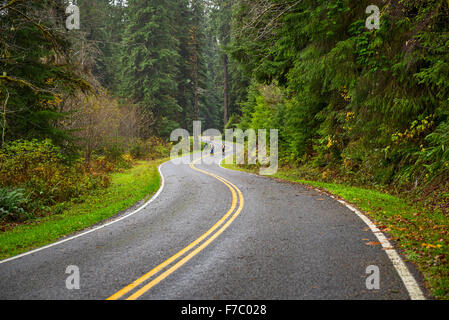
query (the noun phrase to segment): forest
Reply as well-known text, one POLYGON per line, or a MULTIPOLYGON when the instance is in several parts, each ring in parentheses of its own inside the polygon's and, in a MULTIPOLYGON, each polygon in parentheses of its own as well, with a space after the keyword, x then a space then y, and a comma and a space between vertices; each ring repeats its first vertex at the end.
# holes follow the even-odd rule
MULTIPOLYGON (((291 172, 299 179, 337 183, 382 191, 421 205, 429 210, 449 215, 449 1, 445 0, 314 0, 2 0, 0 4, 0 224, 5 231, 31 219, 62 212, 68 202, 81 201, 84 194, 109 187, 112 173, 130 168, 140 160, 168 158, 170 151, 170 133, 177 128, 192 130, 192 121, 201 121, 204 128, 279 129, 280 170, 291 172), (80 30, 67 30, 67 7, 72 4, 80 9, 80 30), (380 28, 366 28, 366 8, 371 5, 380 7, 380 28)), ((255 166, 242 166, 249 171, 255 166)))
POLYGON ((371 1, 240 1, 234 8, 232 37, 229 53, 242 67, 249 80, 247 99, 241 105, 240 111, 230 124, 245 128, 280 128, 281 161, 284 165, 297 167, 303 176, 330 181, 340 181, 367 186, 384 187, 426 200, 447 212, 449 138, 448 111, 449 49, 448 19, 449 9, 447 1, 378 1, 377 5, 382 9, 380 30, 368 30, 365 26, 365 10, 371 1))

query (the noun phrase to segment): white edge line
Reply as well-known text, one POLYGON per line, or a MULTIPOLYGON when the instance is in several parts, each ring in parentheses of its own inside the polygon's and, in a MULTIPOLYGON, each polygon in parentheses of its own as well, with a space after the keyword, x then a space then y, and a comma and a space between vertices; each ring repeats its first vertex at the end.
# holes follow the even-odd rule
MULTIPOLYGON (((346 202, 338 199, 329 193, 328 195, 332 198, 345 206, 359 217, 370 229, 377 238, 381 244, 384 250, 395 268, 397 272, 404 284, 410 296, 411 300, 426 300, 426 299, 421 289, 416 280, 410 272, 400 256, 390 243, 385 236, 369 218, 357 209, 352 206, 346 202)), ((224 158, 220 163, 220 167, 226 170, 230 170, 236 172, 242 172, 222 167, 222 162, 227 158, 224 158)), ((321 189, 313 188, 320 193, 324 192, 321 189)), ((244 173, 252 175, 260 176, 256 174, 244 172, 244 173)))
MULTIPOLYGON (((397 272, 404 284, 410 296, 411 300, 426 300, 426 299, 416 280, 411 273, 403 261, 400 256, 377 226, 365 215, 360 211, 346 202, 338 199, 330 194, 329 196, 345 206, 350 210, 356 214, 370 229, 378 239, 387 255, 391 261, 397 272)), ((321 192, 323 191, 315 188, 317 191, 321 192)))
POLYGON ((33 250, 5 259, 0 261, 0 264, 6 263, 38 252, 61 244, 75 239, 86 235, 99 230, 116 223, 132 216, 144 209, 158 197, 164 189, 165 183, 164 177, 161 170, 162 166, 171 161, 169 160, 160 165, 158 169, 161 179, 161 185, 158 191, 154 194, 152 198, 140 207, 134 211, 126 215, 92 229, 62 240, 56 242, 33 250))

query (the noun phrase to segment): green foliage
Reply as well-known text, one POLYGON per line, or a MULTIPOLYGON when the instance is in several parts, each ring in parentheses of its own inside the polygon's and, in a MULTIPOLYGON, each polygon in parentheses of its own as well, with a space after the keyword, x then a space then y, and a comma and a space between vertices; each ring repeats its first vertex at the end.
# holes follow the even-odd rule
POLYGON ((145 115, 147 123, 151 123, 147 132, 138 138, 147 139, 154 135, 168 137, 173 129, 182 127, 190 130, 193 120, 203 121, 207 127, 218 127, 221 123, 222 87, 223 87, 221 50, 217 40, 217 16, 213 15, 214 6, 201 0, 150 0, 132 0, 123 8, 125 24, 121 39, 121 52, 115 56, 120 62, 120 69, 115 76, 117 80, 119 92, 122 97, 139 106, 145 115))
POLYGON ((25 193, 25 189, 18 189, 10 190, 6 188, 0 188, 0 220, 13 221, 17 221, 22 219, 27 216, 26 209, 29 200, 25 193))
POLYGON ((157 125, 153 134, 164 128, 160 122, 165 118, 174 119, 176 114, 181 108, 176 100, 177 88, 176 79, 180 57, 177 47, 180 44, 174 33, 176 5, 175 1, 162 1, 156 0, 150 1, 134 0, 128 2, 127 15, 128 21, 123 39, 123 50, 121 58, 122 64, 122 76, 120 89, 122 96, 136 102, 145 109, 150 120, 157 125))
POLYGON ((62 95, 70 94, 79 89, 87 91, 91 86, 76 73, 76 67, 71 56, 69 39, 64 25, 65 7, 63 1, 39 0, 24 1, 11 1, 8 9, 2 11, 0 22, 0 84, 0 103, 3 115, 0 126, 5 141, 10 141, 22 138, 30 139, 35 138, 41 139, 50 138, 59 145, 65 145, 72 140, 70 133, 55 124, 67 115, 60 111, 60 107, 62 95))
POLYGON ((447 169, 449 166, 449 122, 444 122, 439 125, 435 131, 427 136, 424 140, 430 144, 428 148, 423 150, 421 156, 422 160, 428 164, 427 168, 429 169, 430 174, 435 174, 447 169))
POLYGON ((144 141, 140 139, 137 139, 132 145, 130 149, 130 153, 133 158, 137 159, 141 159, 145 156, 146 152, 146 147, 144 141))
POLYGON ((229 51, 253 79, 246 102, 242 104, 240 128, 276 128, 280 130, 280 155, 284 164, 305 166, 322 173, 326 180, 336 179, 374 186, 390 185, 395 190, 438 188, 436 182, 448 176, 447 157, 447 119, 449 107, 449 67, 448 34, 449 2, 440 0, 426 1, 393 1, 382 7, 381 29, 370 31, 365 28, 366 8, 372 2, 343 0, 321 1, 300 1, 280 0, 272 1, 268 7, 265 1, 238 0, 234 10, 231 44, 229 51), (279 91, 277 103, 270 103, 263 86, 279 91))
POLYGON ((126 1, 122 0, 116 0, 112 2, 107 0, 77 0, 76 4, 79 6, 81 14, 82 24, 81 30, 85 35, 87 41, 90 45, 94 45, 98 52, 95 56, 95 62, 92 67, 92 72, 97 80, 105 87, 114 91, 118 89, 120 78, 117 76, 121 73, 120 65, 117 61, 121 51, 121 43, 123 36, 123 31, 126 25, 125 12, 126 7, 125 5, 126 1))
POLYGON ((152 137, 146 141, 138 139, 132 144, 130 148, 130 152, 131 156, 135 159, 143 159, 150 160, 166 158, 170 156, 171 145, 167 143, 162 139, 157 137, 152 137))
POLYGON ((89 172, 86 168, 81 160, 77 161, 73 164, 67 162, 65 158, 61 155, 59 148, 54 146, 50 140, 39 141, 37 140, 23 140, 9 143, 4 149, 0 150, 0 186, 10 188, 23 188, 29 193, 32 199, 38 202, 40 206, 45 206, 73 199, 90 190, 109 185, 109 180, 105 174, 101 172, 89 172))
POLYGON ((106 158, 109 162, 115 163, 119 161, 120 161, 121 158, 125 151, 125 150, 121 143, 112 143, 104 147, 104 154, 106 158))
POLYGON ((146 158, 152 160, 166 158, 170 156, 171 147, 172 146, 160 138, 156 137, 151 137, 151 138, 147 140, 146 145, 147 143, 148 153, 146 157, 146 158))

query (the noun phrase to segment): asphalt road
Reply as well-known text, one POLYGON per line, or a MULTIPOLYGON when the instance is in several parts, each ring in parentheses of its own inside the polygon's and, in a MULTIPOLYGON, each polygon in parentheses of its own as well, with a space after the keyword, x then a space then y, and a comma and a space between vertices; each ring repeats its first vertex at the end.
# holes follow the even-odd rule
POLYGON ((34 253, 0 264, 0 299, 195 299, 384 299, 410 299, 409 293, 385 251, 379 246, 366 246, 367 239, 377 241, 375 236, 358 216, 342 204, 324 194, 299 185, 281 182, 271 179, 224 169, 218 166, 221 155, 215 155, 213 164, 177 165, 170 161, 160 168, 164 178, 164 186, 159 195, 145 208, 131 216, 88 234, 34 253), (378 266, 380 271, 380 290, 368 290, 366 286, 366 268, 371 265, 378 266), (78 266, 80 273, 80 289, 70 290, 66 288, 66 266, 78 266))

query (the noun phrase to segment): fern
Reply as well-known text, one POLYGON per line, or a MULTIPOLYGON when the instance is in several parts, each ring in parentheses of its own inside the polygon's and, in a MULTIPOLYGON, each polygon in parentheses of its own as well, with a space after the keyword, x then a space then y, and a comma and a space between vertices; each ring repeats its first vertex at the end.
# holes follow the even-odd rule
POLYGON ((0 219, 5 220, 11 220, 15 221, 29 216, 25 210, 25 208, 29 201, 29 198, 27 197, 24 189, 16 189, 11 191, 5 188, 0 188, 0 219))

